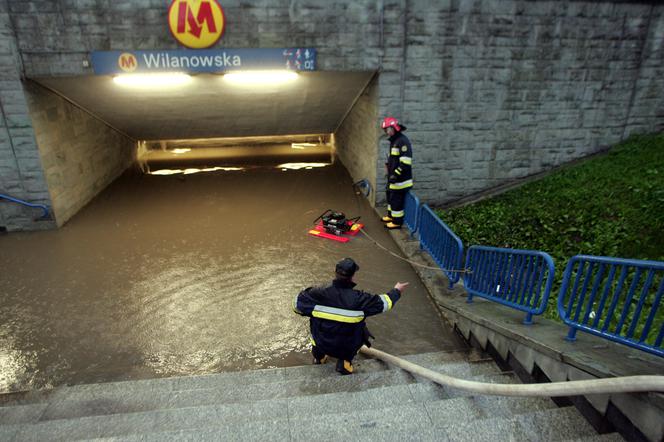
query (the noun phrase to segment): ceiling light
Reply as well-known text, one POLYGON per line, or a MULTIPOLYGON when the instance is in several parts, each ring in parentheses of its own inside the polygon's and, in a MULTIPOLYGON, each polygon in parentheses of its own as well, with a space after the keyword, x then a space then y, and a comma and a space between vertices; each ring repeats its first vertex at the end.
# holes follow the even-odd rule
POLYGON ((157 74, 124 74, 113 77, 113 81, 117 84, 122 86, 133 87, 156 88, 182 85, 191 81, 191 76, 183 73, 161 73, 157 74))
POLYGON ((293 71, 283 70, 261 70, 257 71, 239 71, 228 73, 223 76, 224 80, 239 85, 261 85, 285 83, 297 79, 298 73, 293 71))

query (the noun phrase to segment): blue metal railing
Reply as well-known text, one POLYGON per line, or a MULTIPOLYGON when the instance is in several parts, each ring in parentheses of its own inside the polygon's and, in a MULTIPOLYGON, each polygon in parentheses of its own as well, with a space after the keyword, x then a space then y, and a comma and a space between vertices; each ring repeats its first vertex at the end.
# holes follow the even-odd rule
POLYGON ((420 206, 418 227, 420 239, 420 246, 427 251, 448 277, 450 289, 460 278, 460 271, 463 260, 463 246, 461 241, 441 219, 425 204, 420 206))
POLYGON ((570 326, 566 340, 575 340, 576 331, 580 330, 660 356, 664 356, 662 344, 664 337, 664 308, 661 304, 664 291, 664 262, 580 255, 571 258, 566 268, 558 299, 558 313, 564 323, 570 326))
POLYGON ((418 227, 418 216, 419 212, 420 202, 419 198, 411 191, 406 194, 404 210, 405 211, 404 224, 407 226, 411 233, 411 238, 417 231, 418 227))
POLYGON ((545 252, 530 250, 524 250, 479 246, 471 246, 468 251, 466 259, 466 269, 471 270, 464 278, 464 284, 468 293, 468 302, 472 302, 472 296, 479 296, 522 311, 527 312, 524 324, 532 324, 532 316, 541 314, 545 311, 553 282, 555 270, 553 259, 545 252))
POLYGON ((50 219, 49 210, 46 205, 30 203, 26 201, 15 198, 8 195, 0 194, 0 199, 4 199, 13 202, 21 204, 29 207, 38 208, 42 208, 43 212, 42 216, 38 219, 50 219))

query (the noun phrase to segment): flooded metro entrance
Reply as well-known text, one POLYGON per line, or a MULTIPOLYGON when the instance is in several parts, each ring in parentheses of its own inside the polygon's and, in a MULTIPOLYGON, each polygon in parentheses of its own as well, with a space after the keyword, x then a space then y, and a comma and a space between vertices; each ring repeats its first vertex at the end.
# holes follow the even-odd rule
POLYGON ((426 291, 409 265, 390 256, 361 235, 344 244, 306 235, 314 219, 328 207, 361 217, 369 233, 383 244, 397 250, 366 200, 353 192, 351 178, 338 161, 324 167, 287 169, 270 166, 195 174, 151 175, 132 170, 124 174, 59 230, 0 235, 0 262, 3 272, 0 336, 0 391, 7 392, 68 384, 207 373, 231 370, 310 364, 308 349, 308 321, 290 311, 292 299, 303 287, 330 282, 336 261, 350 255, 363 267, 356 277, 359 288, 376 293, 391 288, 398 279, 412 284, 392 312, 368 319, 377 347, 398 354, 414 353, 457 348, 462 345, 451 331, 444 329, 426 291))

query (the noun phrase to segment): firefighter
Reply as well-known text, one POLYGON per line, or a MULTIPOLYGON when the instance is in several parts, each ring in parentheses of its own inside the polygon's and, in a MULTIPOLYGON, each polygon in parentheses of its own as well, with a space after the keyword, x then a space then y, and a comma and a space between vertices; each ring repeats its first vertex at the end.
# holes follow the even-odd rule
POLYGON ((352 360, 363 344, 370 346, 369 337, 373 338, 366 327, 365 318, 388 311, 400 298, 408 283, 397 282, 389 292, 377 295, 354 289, 355 284, 353 278, 359 267, 352 258, 344 258, 336 264, 335 271, 336 276, 331 285, 326 287, 309 287, 300 292, 294 300, 293 310, 298 314, 310 317, 310 324, 313 364, 321 364, 327 362, 329 356, 337 358, 336 370, 343 375, 353 374, 352 360))
POLYGON ((387 135, 389 140, 390 144, 386 165, 387 171, 387 186, 386 190, 387 204, 387 216, 382 218, 386 228, 391 229, 400 229, 403 224, 405 214, 404 209, 406 195, 413 185, 412 166, 412 148, 410 140, 403 133, 407 128, 400 124, 397 119, 390 117, 386 117, 382 122, 381 126, 387 135))

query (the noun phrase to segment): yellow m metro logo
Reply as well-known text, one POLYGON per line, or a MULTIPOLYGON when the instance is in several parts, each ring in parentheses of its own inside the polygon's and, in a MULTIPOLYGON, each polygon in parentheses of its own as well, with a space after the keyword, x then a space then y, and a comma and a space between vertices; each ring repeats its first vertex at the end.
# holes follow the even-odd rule
POLYGON ((187 47, 196 49, 207 48, 215 44, 221 37, 225 28, 225 16, 222 8, 217 0, 173 0, 169 8, 168 13, 169 28, 174 37, 182 44, 187 47))
POLYGON ((118 58, 118 65, 122 71, 127 72, 132 72, 137 69, 138 64, 137 60, 134 54, 128 53, 122 53, 118 58))

